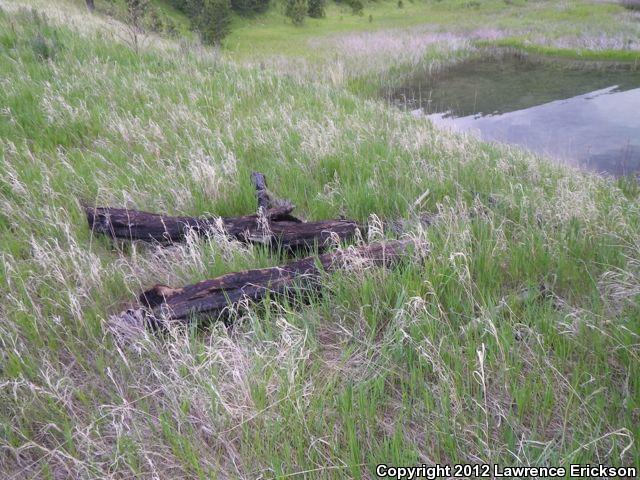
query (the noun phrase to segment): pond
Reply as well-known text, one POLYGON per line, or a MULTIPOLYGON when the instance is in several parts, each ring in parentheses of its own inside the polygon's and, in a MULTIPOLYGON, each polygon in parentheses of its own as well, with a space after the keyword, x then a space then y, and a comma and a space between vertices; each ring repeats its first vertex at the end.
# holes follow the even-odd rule
POLYGON ((386 92, 387 98, 400 107, 411 111, 414 115, 425 116, 441 127, 458 131, 468 131, 479 135, 483 140, 510 143, 570 164, 616 175, 624 175, 640 171, 640 71, 616 66, 592 68, 572 62, 543 61, 516 54, 484 57, 465 61, 434 75, 416 75, 399 87, 386 92))

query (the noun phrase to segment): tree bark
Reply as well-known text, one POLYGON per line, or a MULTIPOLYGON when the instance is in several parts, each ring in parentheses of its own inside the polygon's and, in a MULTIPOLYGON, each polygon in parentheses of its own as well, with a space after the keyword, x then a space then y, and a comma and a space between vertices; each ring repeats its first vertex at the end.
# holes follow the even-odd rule
POLYGON ((266 211, 264 215, 249 215, 238 217, 211 217, 207 218, 187 217, 174 217, 133 210, 105 207, 85 207, 88 223, 91 230, 115 238, 130 240, 139 240, 169 244, 183 241, 190 230, 202 235, 218 232, 225 234, 244 243, 265 244, 273 247, 294 250, 316 246, 321 247, 327 246, 333 237, 344 242, 354 236, 359 226, 356 222, 349 220, 333 220, 313 222, 303 222, 290 215, 291 207, 277 207, 266 211))
POLYGON ((140 307, 123 312, 116 318, 126 324, 141 323, 152 329, 163 328, 167 322, 177 321, 186 323, 197 316, 205 315, 211 319, 218 320, 245 298, 255 302, 270 294, 290 294, 299 289, 308 289, 318 286, 323 272, 330 272, 347 267, 351 264, 359 264, 363 261, 369 265, 391 267, 409 253, 415 242, 409 240, 398 240, 343 250, 306 258, 281 266, 233 273, 180 288, 173 288, 163 285, 157 285, 141 294, 139 298, 140 307))
POLYGON ((168 244, 184 241, 187 234, 192 230, 201 235, 219 231, 245 243, 258 243, 288 250, 294 250, 317 246, 321 248, 329 244, 332 238, 342 241, 348 240, 354 236, 359 226, 354 220, 333 220, 313 222, 303 222, 291 214, 295 207, 290 201, 274 198, 269 194, 265 177, 262 173, 253 172, 250 177, 255 189, 258 208, 257 214, 229 218, 215 217, 204 218, 160 215, 141 211, 107 207, 85 207, 86 216, 91 230, 115 238, 130 240, 138 240, 168 244))

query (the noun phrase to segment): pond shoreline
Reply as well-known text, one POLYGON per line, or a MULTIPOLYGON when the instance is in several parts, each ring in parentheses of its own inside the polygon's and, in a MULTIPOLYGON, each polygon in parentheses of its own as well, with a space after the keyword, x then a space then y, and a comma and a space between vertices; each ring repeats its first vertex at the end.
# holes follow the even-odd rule
POLYGON ((459 132, 472 132, 484 141, 508 143, 547 156, 559 162, 620 176, 640 170, 640 122, 634 112, 640 111, 640 74, 637 70, 570 60, 558 60, 507 49, 469 55, 467 59, 442 68, 430 74, 418 70, 400 86, 387 88, 380 93, 390 103, 419 117, 427 118, 439 127, 459 132))

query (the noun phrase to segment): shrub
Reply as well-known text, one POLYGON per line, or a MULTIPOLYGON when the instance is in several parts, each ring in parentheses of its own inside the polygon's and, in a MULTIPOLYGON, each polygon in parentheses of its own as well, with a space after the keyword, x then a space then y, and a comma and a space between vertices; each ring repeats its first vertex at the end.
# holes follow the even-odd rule
POLYGON ((404 8, 403 0, 398 0, 397 5, 398 8, 400 9, 404 8))
POLYGON ((148 13, 145 19, 145 27, 149 30, 155 32, 164 32, 164 21, 163 17, 159 11, 155 8, 151 8, 148 13))
POLYGON ((363 13, 364 5, 362 0, 350 0, 349 5, 350 5, 352 9, 352 13, 355 15, 363 15, 363 13))
POLYGON ((169 17, 165 17, 164 20, 164 32, 168 35, 172 37, 177 38, 179 35, 179 29, 177 24, 169 17))
POLYGON ((237 13, 245 16, 250 15, 257 13, 261 13, 267 10, 270 2, 270 0, 231 0, 231 8, 237 13))
POLYGON ((229 0, 204 0, 202 9, 199 20, 200 32, 203 42, 212 45, 219 45, 224 37, 230 32, 231 16, 231 6, 229 0))
POLYGON ((149 10, 150 4, 149 0, 126 0, 127 18, 128 23, 137 27, 141 28, 144 20, 149 10))
POLYGON ((169 0, 169 3, 175 8, 183 13, 192 20, 198 17, 202 10, 203 4, 203 0, 169 0))
POLYGON ((323 18, 325 15, 325 0, 308 0, 308 15, 313 18, 323 18))
POLYGON ((126 36, 125 40, 136 53, 139 53, 142 44, 145 38, 145 33, 148 27, 146 17, 148 13, 150 4, 149 0, 125 0, 126 12, 124 20, 126 27, 126 36))
POLYGON ((291 19, 294 25, 302 25, 308 10, 306 0, 287 0, 285 11, 285 15, 291 19))

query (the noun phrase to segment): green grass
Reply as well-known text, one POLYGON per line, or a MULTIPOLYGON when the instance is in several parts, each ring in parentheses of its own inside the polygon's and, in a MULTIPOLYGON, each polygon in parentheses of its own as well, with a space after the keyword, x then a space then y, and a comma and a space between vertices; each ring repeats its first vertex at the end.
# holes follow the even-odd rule
MULTIPOLYGON (((640 466, 639 436, 640 231, 637 181, 613 180, 556 166, 514 149, 500 148, 434 129, 430 124, 348 92, 343 87, 238 64, 205 49, 159 41, 137 55, 116 35, 117 27, 62 4, 37 3, 49 20, 0 0, 0 272, 0 472, 2 477, 49 478, 254 478, 258 477, 369 478, 378 463, 409 465, 422 463, 495 462, 504 465, 567 465, 574 462, 640 466), (410 233, 430 251, 424 259, 412 258, 393 270, 356 268, 326 277, 324 292, 303 303, 273 298, 236 313, 234 328, 176 329, 163 337, 143 336, 120 345, 113 339, 110 316, 127 307, 141 290, 156 283, 178 286, 228 272, 281 263, 284 259, 222 239, 200 239, 172 249, 141 245, 115 245, 88 232, 80 201, 183 214, 245 215, 256 208, 248 176, 254 168, 264 172, 274 193, 292 200, 304 218, 412 218, 417 214, 434 214, 437 223, 424 230, 415 224, 410 233)), ((606 12, 618 6, 584 6, 606 12)))
POLYGON ((579 48, 574 49, 566 48, 560 48, 528 44, 520 39, 514 38, 506 38, 495 41, 479 41, 475 44, 479 47, 496 48, 508 48, 535 54, 542 55, 548 58, 554 57, 593 61, 618 62, 627 62, 636 66, 640 58, 640 53, 636 50, 620 50, 610 49, 594 50, 579 48))
POLYGON ((624 62, 636 69, 640 58, 640 24, 632 13, 617 4, 601 2, 522 1, 486 0, 480 2, 423 0, 405 3, 401 10, 393 1, 366 2, 363 16, 353 15, 349 6, 328 2, 326 19, 307 19, 303 27, 295 26, 282 15, 282 6, 276 1, 267 13, 253 18, 235 18, 231 35, 224 42, 224 55, 234 61, 269 67, 296 78, 344 87, 360 96, 370 98, 378 96, 381 88, 395 84, 417 70, 430 71, 487 50, 509 48, 544 56, 593 61, 624 62))
MULTIPOLYGON (((577 56, 583 56, 587 50, 606 50, 607 59, 638 60, 637 40, 639 27, 633 16, 620 5, 612 3, 583 1, 579 2, 483 0, 475 3, 464 0, 438 1, 434 0, 416 1, 405 1, 401 10, 394 1, 366 2, 363 16, 353 15, 349 6, 328 2, 326 19, 306 19, 304 27, 296 27, 283 17, 280 5, 276 3, 267 14, 251 19, 236 19, 232 33, 225 42, 225 47, 235 56, 252 58, 270 55, 293 55, 316 59, 336 55, 329 47, 316 44, 310 41, 342 34, 414 27, 427 25, 436 32, 450 31, 464 35, 479 29, 500 31, 511 38, 512 45, 553 49, 577 56), (599 40, 615 38, 621 39, 621 46, 608 47, 606 41, 587 46, 582 44, 585 38, 599 40)), ((375 56, 375 48, 370 54, 375 56)))

